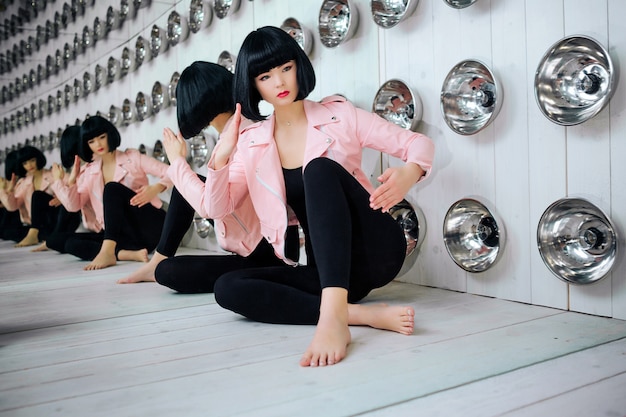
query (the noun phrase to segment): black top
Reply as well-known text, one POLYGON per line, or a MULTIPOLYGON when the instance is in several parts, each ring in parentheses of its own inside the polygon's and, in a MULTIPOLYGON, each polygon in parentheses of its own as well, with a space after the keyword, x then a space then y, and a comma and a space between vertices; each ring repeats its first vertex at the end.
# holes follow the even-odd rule
POLYGON ((302 167, 301 167, 291 169, 283 168, 283 172, 286 191, 286 197, 288 206, 293 210, 305 234, 305 249, 307 256, 307 265, 314 265, 315 263, 309 241, 308 236, 308 226, 305 195, 302 171, 302 167))

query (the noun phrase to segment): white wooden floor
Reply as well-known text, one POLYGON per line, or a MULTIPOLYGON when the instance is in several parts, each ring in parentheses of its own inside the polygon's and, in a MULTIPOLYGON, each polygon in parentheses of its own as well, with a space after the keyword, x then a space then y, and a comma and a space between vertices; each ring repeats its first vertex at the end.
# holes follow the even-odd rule
POLYGON ((286 326, 252 323, 218 307, 212 294, 180 295, 156 284, 118 285, 114 282, 138 266, 129 262, 101 271, 82 272, 83 262, 55 253, 31 253, 0 240, 0 416, 134 416, 290 416, 522 416, 626 416, 626 322, 397 282, 372 294, 366 301, 410 304, 416 309, 416 331, 411 337, 362 327, 352 328, 353 341, 348 358, 336 366, 316 369, 300 368, 297 362, 313 334, 313 326, 286 326))

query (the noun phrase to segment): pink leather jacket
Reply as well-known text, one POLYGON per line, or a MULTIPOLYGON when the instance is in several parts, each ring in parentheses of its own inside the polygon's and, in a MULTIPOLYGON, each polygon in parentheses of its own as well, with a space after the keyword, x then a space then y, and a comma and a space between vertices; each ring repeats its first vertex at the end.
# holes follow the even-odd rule
MULTIPOLYGON (((246 257, 255 249, 262 238, 259 221, 249 196, 247 194, 233 212, 221 218, 213 218, 216 235, 219 245, 224 249, 246 257)), ((168 175, 180 193, 199 215, 205 218, 212 218, 208 216, 204 208, 205 184, 186 162, 183 158, 178 158, 172 162, 168 170, 168 175)))
MULTIPOLYGON (((0 190, 0 198, 3 204, 7 209, 9 211, 19 210, 20 216, 22 223, 29 224, 31 223, 31 206, 32 196, 35 190, 33 182, 33 177, 30 175, 27 176, 18 180, 12 193, 9 193, 5 190, 0 190)), ((54 196, 54 194, 50 186, 53 183, 54 179, 50 170, 44 169, 43 174, 40 190, 54 196)))
MULTIPOLYGON (((85 205, 81 209, 81 216, 83 227, 91 231, 98 232, 102 231, 102 226, 97 219, 94 211, 90 201, 86 201, 85 205)), ((62 181, 54 181, 51 185, 52 190, 55 192, 55 195, 67 195, 67 187, 68 189, 67 181, 69 178, 66 174, 62 181)), ((85 166, 83 165, 80 172, 83 173, 85 166)), ((62 198, 56 197, 62 202, 62 198)))
MULTIPOLYGON (((281 164, 273 136, 275 118, 271 116, 268 120, 256 123, 243 130, 239 138, 238 146, 227 166, 219 170, 212 170, 210 160, 204 202, 206 215, 212 218, 219 218, 233 211, 249 193, 260 221, 262 234, 273 246, 278 256, 290 265, 296 263, 284 257, 285 233, 290 220, 286 203, 286 195, 281 164)), ((304 107, 309 124, 303 166, 316 157, 325 157, 335 160, 349 172, 371 193, 375 189, 361 168, 362 148, 371 148, 419 165, 427 173, 422 179, 431 174, 434 151, 434 145, 431 139, 421 134, 405 130, 373 113, 355 107, 343 97, 333 96, 324 99, 321 103, 305 100, 304 107)))
MULTIPOLYGON (((102 199, 104 190, 104 180, 101 168, 103 160, 97 159, 84 166, 74 186, 68 187, 61 180, 55 181, 55 190, 59 199, 68 211, 74 212, 80 210, 89 202, 92 207, 99 227, 97 231, 101 230, 104 226, 104 211, 102 199)), ((159 182, 167 188, 171 187, 172 183, 166 176, 168 165, 141 153, 135 149, 128 149, 124 151, 116 150, 116 167, 113 180, 122 184, 134 191, 138 191, 141 187, 149 185, 148 174, 160 179, 159 182)), ((163 203, 157 195, 150 203, 159 209, 163 203)))

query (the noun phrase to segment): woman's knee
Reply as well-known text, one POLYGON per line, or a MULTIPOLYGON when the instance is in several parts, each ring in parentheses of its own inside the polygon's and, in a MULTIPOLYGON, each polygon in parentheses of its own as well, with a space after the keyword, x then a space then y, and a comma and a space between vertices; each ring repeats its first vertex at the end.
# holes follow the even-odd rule
POLYGON ((333 160, 325 157, 318 157, 311 160, 306 166, 304 170, 303 175, 305 179, 308 177, 318 178, 321 176, 325 176, 329 174, 334 174, 337 170, 341 170, 346 171, 343 167, 333 160))
POLYGON ((214 286, 214 294, 216 302, 223 308, 231 310, 237 310, 236 301, 239 291, 237 290, 238 274, 232 272, 224 274, 217 279, 214 286))

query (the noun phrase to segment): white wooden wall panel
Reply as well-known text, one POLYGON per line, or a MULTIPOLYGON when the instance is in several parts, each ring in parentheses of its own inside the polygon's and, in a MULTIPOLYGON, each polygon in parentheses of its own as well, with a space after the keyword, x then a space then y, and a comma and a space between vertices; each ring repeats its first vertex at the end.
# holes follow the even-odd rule
MULTIPOLYGON (((336 48, 325 48, 320 41, 316 26, 322 0, 242 0, 238 11, 224 19, 213 18, 211 25, 203 29, 120 80, 10 135, 0 135, 1 148, 56 130, 97 111, 106 112, 112 104, 120 108, 125 97, 134 102, 139 91, 149 95, 155 80, 167 86, 174 71, 180 72, 195 59, 215 62, 224 49, 236 55, 248 31, 267 25, 279 25, 288 17, 293 17, 311 31, 314 43, 311 59, 317 74, 317 85, 310 98, 317 100, 334 93, 344 94, 359 106, 370 110, 378 86, 392 78, 400 78, 418 93, 423 103, 423 117, 418 129, 432 138, 437 146, 434 175, 411 190, 407 198, 425 213, 428 230, 416 264, 401 280, 410 282, 589 313, 626 319, 626 264, 621 253, 611 276, 592 286, 570 286, 557 279, 543 264, 536 246, 536 227, 542 213, 552 202, 572 194, 585 196, 611 215, 618 228, 623 253, 626 222, 626 192, 622 184, 624 179, 626 83, 620 83, 609 107, 583 125, 565 128, 554 124, 541 114, 534 99, 534 72, 543 53, 561 37, 578 33, 592 36, 609 49, 616 63, 626 62, 626 34, 621 17, 626 11, 626 6, 622 0, 598 0, 591 8, 585 0, 480 0, 468 8, 459 10, 448 7, 442 0, 420 0, 415 13, 393 29, 381 29, 372 21, 369 0, 354 0, 360 18, 355 37, 336 48), (478 59, 490 67, 503 86, 503 106, 496 120, 480 133, 470 136, 457 135, 446 125, 441 114, 439 99, 443 79, 453 66, 464 59, 478 59), (491 269, 479 274, 466 273, 448 255, 442 237, 443 217, 452 203, 463 197, 478 197, 500 216, 506 233, 503 255, 491 269)), ((136 17, 69 64, 68 68, 12 102, 0 106, 0 118, 7 116, 63 88, 99 64, 105 66, 110 55, 118 60, 125 45, 133 51, 139 34, 149 40, 152 24, 165 29, 172 9, 188 19, 189 1, 165 0, 139 10, 136 17)), ((91 27, 96 16, 103 20, 110 3, 99 3, 86 9, 86 15, 68 26, 59 38, 47 44, 26 64, 1 79, 3 83, 22 75, 68 42, 87 25, 91 27)), ((146 121, 121 128, 124 148, 146 144, 149 153, 165 126, 176 128, 176 110, 171 106, 146 121)), ((366 153, 363 164, 375 176, 380 158, 377 153, 366 153)), ((218 248, 211 239, 200 240, 195 234, 185 240, 192 247, 218 248)), ((58 1, 49 5, 41 24, 63 6, 58 1)), ((382 157, 382 167, 398 165, 397 159, 382 157)), ((50 162, 59 160, 58 149, 45 152, 50 162)), ((11 46, 14 38, 3 42, 0 49, 11 46)))
POLYGON ((536 69, 542 57, 554 42, 563 37, 563 1, 527 0, 526 5, 527 74, 525 84, 527 91, 529 162, 529 194, 530 224, 527 234, 527 244, 530 250, 531 303, 562 308, 568 307, 568 291, 567 284, 557 278, 546 267, 539 254, 536 237, 537 227, 542 214, 549 205, 566 195, 566 149, 565 128, 553 123, 544 116, 537 105, 533 88, 536 69))
MULTIPOLYGON (((591 201, 606 212, 610 213, 610 160, 609 111, 606 107, 600 114, 584 123, 567 128, 568 163, 567 178, 568 194, 588 196, 591 201)), ((587 3, 580 0, 566 0, 564 5, 565 27, 566 36, 580 33, 591 36, 607 48, 608 26, 607 2, 602 2, 587 10, 582 9, 587 3)), ((571 310, 589 312, 593 314, 611 315, 611 287, 612 277, 608 276, 596 284, 583 286, 570 286, 570 306, 571 310)))
MULTIPOLYGON (((619 242, 621 254, 618 259, 612 273, 612 304, 613 310, 611 316, 626 320, 626 263, 624 255, 626 248, 625 240, 626 226, 626 187, 624 187, 624 179, 626 179, 626 165, 623 160, 626 155, 626 143, 624 139, 626 130, 626 83, 622 76, 622 80, 618 85, 609 107, 611 144, 611 209, 610 214, 620 233, 619 242)), ((609 32, 608 47, 615 64, 623 66, 626 61, 626 30, 624 26, 622 17, 626 12, 626 2, 618 0, 608 0, 608 28, 609 32)))

